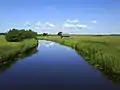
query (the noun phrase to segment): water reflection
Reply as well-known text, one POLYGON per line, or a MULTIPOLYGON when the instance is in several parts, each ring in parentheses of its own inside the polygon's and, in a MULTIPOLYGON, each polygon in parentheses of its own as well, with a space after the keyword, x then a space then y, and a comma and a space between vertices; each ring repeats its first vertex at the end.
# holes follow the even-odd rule
MULTIPOLYGON (((116 73, 111 72, 107 73, 106 71, 100 70, 103 75, 104 76, 109 80, 111 81, 112 79, 113 83, 119 84, 120 82, 120 73, 114 74, 116 73)), ((40 41, 43 46, 48 47, 47 49, 49 48, 50 49, 49 47, 52 47, 52 49, 55 48, 57 48, 56 46, 58 45, 58 47, 58 49, 60 44, 58 43, 56 43, 49 41, 42 40, 40 41)), ((67 47, 62 45, 59 47, 63 47, 64 48, 64 52, 67 51, 71 52, 72 51, 74 50, 69 47, 67 47)), ((61 50, 63 49, 61 48, 60 48, 61 50)), ((109 71, 113 71, 111 70, 109 70, 109 71)), ((40 47, 43 48, 45 47, 40 47)), ((108 72, 108 68, 107 70, 108 72)), ((79 54, 79 53, 78 52, 78 54, 79 54)), ((104 64, 104 63, 103 62, 103 64, 104 64)))
POLYGON ((23 53, 22 56, 18 57, 20 58, 16 58, 14 59, 9 61, 8 59, 8 62, 6 62, 0 63, 0 73, 2 73, 9 69, 11 66, 12 68, 12 64, 13 66, 17 61, 21 59, 22 61, 22 59, 30 56, 38 52, 37 47, 36 47, 32 49, 27 51, 28 52, 23 53))
POLYGON ((22 55, 20 58, 20 59, 24 59, 25 58, 33 55, 37 53, 38 51, 36 46, 35 48, 34 48, 31 50, 29 50, 23 54, 22 55))
POLYGON ((48 42, 44 43, 45 45, 45 47, 50 47, 55 45, 55 43, 53 42, 48 42))
POLYGON ((57 87, 58 89, 57 90, 80 90, 82 87, 82 90, 120 90, 120 86, 115 84, 111 82, 113 81, 108 80, 96 69, 95 69, 88 64, 88 63, 83 60, 83 58, 78 55, 74 50, 56 43, 52 43, 49 41, 39 41, 40 43, 37 49, 39 50, 39 51, 33 50, 33 52, 28 51, 32 54, 24 53, 26 54, 22 57, 24 58, 26 59, 21 59, 17 62, 14 64, 13 62, 7 66, 5 66, 7 72, 3 73, 0 77, 0 89, 3 90, 10 90, 8 89, 17 90, 55 90, 57 87), (31 55, 31 54, 33 55, 28 58, 26 58, 24 57, 31 55), (46 48, 46 45, 50 47, 51 48, 46 48), (34 54, 34 52, 35 51, 36 51, 35 53, 37 54, 34 54), (10 66, 13 65, 12 67, 10 66))
POLYGON ((0 73, 3 73, 4 72, 14 64, 17 60, 15 59, 12 61, 5 62, 0 64, 0 73))

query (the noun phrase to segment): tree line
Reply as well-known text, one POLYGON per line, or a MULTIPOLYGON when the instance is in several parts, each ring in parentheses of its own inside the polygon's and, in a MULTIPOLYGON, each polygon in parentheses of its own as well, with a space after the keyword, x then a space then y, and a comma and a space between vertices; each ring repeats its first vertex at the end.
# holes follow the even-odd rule
POLYGON ((32 29, 27 30, 23 29, 19 30, 20 29, 10 29, 5 35, 6 40, 10 42, 17 42, 21 41, 25 39, 32 38, 36 38, 37 34, 38 33, 31 30, 32 29))
POLYGON ((61 36, 63 32, 59 32, 56 34, 52 34, 46 33, 38 34, 38 36, 47 36, 56 35, 61 36))
POLYGON ((6 35, 6 33, 0 33, 0 35, 6 35))

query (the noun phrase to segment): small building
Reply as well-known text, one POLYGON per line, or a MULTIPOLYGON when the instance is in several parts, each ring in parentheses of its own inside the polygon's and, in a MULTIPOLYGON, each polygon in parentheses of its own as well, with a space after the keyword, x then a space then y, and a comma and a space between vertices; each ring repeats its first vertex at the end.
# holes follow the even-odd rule
POLYGON ((65 37, 69 37, 71 36, 67 33, 62 33, 61 36, 61 38, 65 37))

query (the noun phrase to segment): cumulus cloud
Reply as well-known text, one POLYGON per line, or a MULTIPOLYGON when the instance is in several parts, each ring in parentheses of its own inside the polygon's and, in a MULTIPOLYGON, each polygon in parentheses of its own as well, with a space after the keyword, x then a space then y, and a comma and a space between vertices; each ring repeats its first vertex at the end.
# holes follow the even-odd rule
POLYGON ((52 29, 56 26, 55 25, 49 22, 41 23, 43 22, 37 22, 35 25, 34 29, 37 30, 44 31, 52 29))
POLYGON ((36 22, 34 26, 34 28, 36 31, 40 31, 41 29, 41 24, 42 26, 41 22, 36 22))
POLYGON ((55 33, 56 31, 56 33, 60 31, 67 32, 67 33, 74 32, 77 30, 79 30, 84 29, 88 27, 88 25, 82 23, 78 23, 80 22, 76 19, 74 20, 68 20, 70 19, 66 20, 65 22, 57 24, 54 24, 50 22, 36 22, 34 29, 39 32, 41 33, 42 32, 46 32, 55 33))
POLYGON ((30 22, 25 22, 24 26, 31 26, 30 22))
POLYGON ((67 19, 65 23, 63 25, 62 29, 80 29, 87 28, 87 25, 83 24, 80 24, 78 19, 73 20, 67 19))
POLYGON ((54 45, 56 43, 52 42, 47 43, 45 45, 46 47, 50 47, 54 45))
POLYGON ((86 28, 87 26, 88 25, 81 24, 77 24, 76 27, 81 28, 86 28))
POLYGON ((77 19, 73 20, 67 19, 66 22, 69 23, 78 23, 80 21, 77 19))
POLYGON ((87 25, 83 24, 74 24, 64 23, 62 29, 68 28, 71 29, 69 28, 74 29, 80 29, 87 28, 87 25))
POLYGON ((92 23, 97 23, 97 21, 95 20, 93 20, 92 23))
POLYGON ((64 23, 63 26, 64 27, 72 28, 76 27, 74 24, 64 23))
POLYGON ((55 25, 51 23, 47 22, 45 24, 46 27, 55 27, 55 25))
POLYGON ((37 26, 41 26, 41 22, 37 22, 36 25, 37 26))

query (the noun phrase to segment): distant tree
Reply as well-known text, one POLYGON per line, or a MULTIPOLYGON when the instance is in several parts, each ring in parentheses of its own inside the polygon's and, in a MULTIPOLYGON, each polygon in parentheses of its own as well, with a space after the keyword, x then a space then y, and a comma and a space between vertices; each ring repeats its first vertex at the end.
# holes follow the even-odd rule
POLYGON ((61 36, 62 34, 62 32, 58 32, 58 34, 56 35, 61 36))
POLYGON ((5 36, 7 41, 16 42, 16 41, 20 41, 21 37, 20 39, 19 31, 17 29, 13 29, 9 31, 6 35, 7 36, 5 36))
POLYGON ((5 36, 7 41, 14 42, 22 41, 23 40, 29 38, 35 38, 37 35, 37 33, 31 30, 27 30, 21 29, 22 30, 15 29, 11 29, 13 30, 9 30, 6 34, 5 36))
POLYGON ((48 36, 48 33, 43 33, 43 36, 48 36))
POLYGON ((6 33, 0 33, 0 35, 6 35, 6 33))

